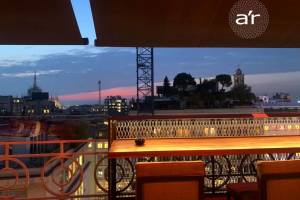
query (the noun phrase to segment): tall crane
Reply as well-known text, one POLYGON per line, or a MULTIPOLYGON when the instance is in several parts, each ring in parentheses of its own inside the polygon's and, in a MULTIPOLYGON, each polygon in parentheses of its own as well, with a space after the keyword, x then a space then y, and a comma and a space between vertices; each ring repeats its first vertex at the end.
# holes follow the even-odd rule
POLYGON ((137 73, 137 109, 138 113, 142 111, 141 101, 145 101, 146 96, 147 98, 147 105, 153 115, 154 111, 154 67, 153 52, 153 48, 149 47, 137 47, 136 49, 137 73))

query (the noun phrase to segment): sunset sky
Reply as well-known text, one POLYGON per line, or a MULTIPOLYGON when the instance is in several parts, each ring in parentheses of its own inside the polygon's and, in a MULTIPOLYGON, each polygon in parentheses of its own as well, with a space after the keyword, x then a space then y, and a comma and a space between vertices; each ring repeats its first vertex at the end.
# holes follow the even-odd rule
MULTIPOLYGON (((95 35, 91 13, 88 0, 72 0, 73 6, 83 38, 88 37, 90 42, 89 46, 0 46, 0 95, 11 95, 18 96, 25 95, 27 90, 32 85, 34 70, 38 75, 38 85, 45 91, 49 91, 51 96, 59 96, 63 104, 92 103, 97 103, 98 95, 97 90, 97 81, 102 80, 103 96, 114 95, 121 95, 125 97, 135 96, 136 68, 135 48, 101 48, 93 46, 95 35)), ((155 83, 161 82, 166 74, 171 81, 177 73, 184 72, 190 73, 196 78, 212 77, 221 73, 233 74, 238 65, 246 75, 246 83, 250 85, 257 95, 266 94, 270 95, 275 92, 288 92, 292 94, 295 100, 300 99, 300 49, 243 49, 221 48, 156 48, 154 53, 155 67, 155 83)))

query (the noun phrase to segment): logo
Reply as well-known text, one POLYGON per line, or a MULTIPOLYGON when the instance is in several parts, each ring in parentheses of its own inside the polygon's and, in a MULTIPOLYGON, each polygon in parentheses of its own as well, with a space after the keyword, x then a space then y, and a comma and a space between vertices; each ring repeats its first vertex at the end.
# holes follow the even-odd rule
POLYGON ((230 11, 229 16, 229 24, 234 33, 238 36, 244 39, 253 39, 258 37, 262 35, 267 29, 269 22, 269 15, 267 10, 265 6, 258 0, 238 0, 233 6, 230 11))

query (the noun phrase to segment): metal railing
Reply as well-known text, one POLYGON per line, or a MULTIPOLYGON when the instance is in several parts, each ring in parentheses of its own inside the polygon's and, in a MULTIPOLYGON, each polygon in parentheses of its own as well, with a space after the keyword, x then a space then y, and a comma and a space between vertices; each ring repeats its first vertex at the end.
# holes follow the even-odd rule
POLYGON ((174 116, 145 116, 116 118, 111 120, 111 125, 113 129, 111 133, 115 139, 134 139, 138 137, 146 138, 190 138, 213 137, 221 137, 223 136, 228 137, 249 136, 272 135, 300 134, 300 115, 289 115, 273 117, 260 118, 256 118, 251 115, 214 115, 174 116))
POLYGON ((0 154, 0 199, 84 199, 107 199, 108 178, 107 177, 107 141, 101 140, 61 140, 57 141, 18 142, 0 142, 3 154, 0 154), (13 148, 22 144, 25 153, 13 154, 13 148), (26 153, 25 149, 36 149, 32 152, 26 153))
MULTIPOLYGON (((110 121, 110 144, 113 140, 132 139, 139 137, 146 139, 153 138, 190 138, 213 137, 233 137, 283 135, 300 135, 300 115, 296 113, 294 114, 280 114, 269 117, 255 117, 255 115, 247 114, 208 115, 156 116, 132 116, 112 118, 110 121)), ((133 197, 135 194, 135 172, 134 167, 136 162, 167 161, 180 161, 201 160, 205 162, 205 168, 206 172, 205 181, 205 189, 206 193, 221 193, 226 191, 226 184, 240 182, 252 182, 256 181, 256 175, 255 162, 258 160, 280 160, 299 159, 300 154, 296 152, 292 154, 274 154, 252 155, 201 156, 170 157, 132 158, 126 159, 127 165, 132 167, 126 168, 127 178, 131 180, 125 189, 114 188, 115 182, 111 184, 112 198, 119 197, 133 197)), ((111 162, 111 172, 110 177, 118 182, 120 178, 118 167, 116 169, 116 176, 114 173, 114 166, 117 166, 123 159, 117 159, 111 162)))
POLYGON ((236 136, 241 137, 255 135, 270 135, 299 134, 300 117, 296 115, 280 116, 264 118, 257 118, 247 115, 205 116, 147 116, 114 118, 109 121, 110 135, 109 141, 103 140, 68 140, 46 141, 16 142, 0 142, 0 199, 104 199, 117 197, 128 198, 134 198, 136 190, 135 173, 135 162, 202 160, 206 163, 205 189, 206 193, 221 193, 225 191, 226 184, 237 182, 251 182, 256 181, 256 172, 254 163, 258 160, 276 160, 299 159, 300 154, 296 153, 290 154, 237 155, 216 156, 154 157, 119 159, 107 160, 107 149, 112 140, 131 139, 138 137, 151 138, 190 138, 236 136), (13 148, 24 149, 24 152, 15 152, 13 148), (115 170, 107 166, 114 166, 115 170))

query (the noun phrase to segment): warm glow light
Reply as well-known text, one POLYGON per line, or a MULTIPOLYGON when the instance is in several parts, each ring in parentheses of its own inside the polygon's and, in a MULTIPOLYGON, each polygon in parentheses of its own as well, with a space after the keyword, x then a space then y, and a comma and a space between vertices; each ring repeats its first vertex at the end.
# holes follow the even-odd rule
POLYGON ((72 162, 71 167, 71 169, 72 173, 71 175, 71 173, 69 174, 68 175, 69 180, 72 176, 73 173, 74 175, 76 171, 76 169, 75 162, 72 162))
POLYGON ((224 182, 224 180, 217 180, 216 179, 217 185, 222 185, 224 182))
MULTIPOLYGON (((76 196, 79 196, 84 194, 84 188, 83 181, 80 185, 80 186, 75 193, 76 196)), ((78 199, 77 197, 76 199, 78 199)))
POLYGON ((209 128, 204 128, 204 134, 207 135, 209 134, 209 128))
POLYGON ((270 129, 269 126, 264 126, 264 130, 267 131, 270 129))
POLYGON ((108 147, 108 142, 105 142, 104 144, 104 148, 107 149, 108 147))
POLYGON ((83 165, 83 156, 81 154, 78 159, 78 163, 81 165, 83 165))
POLYGON ((213 135, 215 135, 216 131, 215 132, 215 128, 211 128, 210 130, 210 134, 213 135))
POLYGON ((252 113, 252 116, 255 118, 268 118, 268 115, 264 113, 252 113))
POLYGON ((44 109, 43 112, 45 114, 49 114, 50 112, 50 110, 48 109, 44 109))
POLYGON ((98 150, 99 149, 102 149, 103 148, 103 144, 99 142, 97 145, 98 150))

